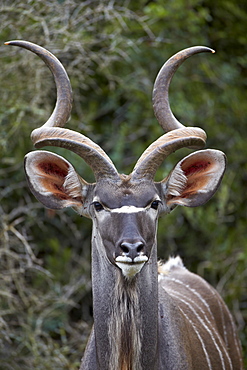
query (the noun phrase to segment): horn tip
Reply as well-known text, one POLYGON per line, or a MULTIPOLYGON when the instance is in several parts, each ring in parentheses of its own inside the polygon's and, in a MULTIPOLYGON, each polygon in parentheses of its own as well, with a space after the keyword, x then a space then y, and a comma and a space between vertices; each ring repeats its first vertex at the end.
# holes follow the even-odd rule
POLYGON ((3 43, 6 45, 15 45, 23 41, 19 40, 10 40, 12 41, 7 41, 3 43))
POLYGON ((17 46, 24 47, 29 44, 32 44, 26 41, 20 40, 10 40, 12 41, 8 41, 4 43, 4 45, 8 45, 17 46))

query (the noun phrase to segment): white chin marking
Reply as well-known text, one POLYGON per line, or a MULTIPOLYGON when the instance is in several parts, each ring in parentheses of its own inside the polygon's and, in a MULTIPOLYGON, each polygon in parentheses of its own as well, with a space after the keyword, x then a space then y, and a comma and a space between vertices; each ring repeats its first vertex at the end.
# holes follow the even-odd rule
POLYGON ((142 207, 128 206, 121 206, 123 207, 112 209, 109 211, 112 213, 134 213, 141 212, 147 209, 142 207))
POLYGON ((116 259, 116 264, 121 270, 124 276, 129 279, 130 278, 134 277, 137 273, 141 271, 142 268, 148 259, 148 257, 146 256, 139 256, 135 258, 133 262, 132 262, 131 258, 124 256, 118 256, 116 259))
POLYGON ((116 262, 116 265, 121 269, 124 276, 129 279, 130 278, 134 277, 142 268, 145 263, 141 263, 135 264, 134 263, 130 264, 118 262, 116 262))

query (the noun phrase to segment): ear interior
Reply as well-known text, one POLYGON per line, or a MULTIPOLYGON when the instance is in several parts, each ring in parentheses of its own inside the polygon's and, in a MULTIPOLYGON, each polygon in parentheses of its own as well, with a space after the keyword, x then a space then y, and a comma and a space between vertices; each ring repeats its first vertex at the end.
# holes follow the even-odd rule
POLYGON ((193 207, 201 205, 207 202, 213 195, 219 186, 225 170, 226 163, 225 154, 217 150, 203 150, 191 154, 178 163, 170 174, 168 180, 164 181, 166 185, 165 194, 168 206, 179 205, 193 207))
POLYGON ((55 157, 51 157, 48 162, 46 157, 45 161, 44 158, 32 162, 34 167, 33 172, 35 172, 37 184, 39 181, 39 186, 46 192, 51 193, 55 196, 60 199, 68 199, 68 195, 65 193, 63 188, 64 182, 69 172, 69 168, 68 164, 64 161, 62 161, 55 157))
POLYGON ((25 170, 29 186, 35 197, 47 207, 53 209, 59 209, 70 206, 76 208, 81 207, 88 189, 88 184, 76 172, 71 164, 66 160, 60 156, 56 155, 56 154, 44 151, 34 151, 25 156, 25 170))

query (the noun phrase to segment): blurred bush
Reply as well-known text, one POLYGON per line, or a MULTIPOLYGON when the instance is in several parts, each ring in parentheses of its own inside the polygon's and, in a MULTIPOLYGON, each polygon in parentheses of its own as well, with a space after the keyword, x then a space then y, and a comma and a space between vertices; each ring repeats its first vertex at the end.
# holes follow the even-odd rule
MULTIPOLYGON (((197 209, 177 208, 171 215, 160 220, 159 243, 159 258, 180 254, 189 268, 203 276, 219 290, 235 317, 246 356, 247 336, 245 324, 247 317, 247 289, 246 192, 247 173, 246 120, 247 114, 246 95, 247 73, 247 4, 231 1, 194 0, 118 1, 70 0, 30 1, 3 1, 0 14, 0 58, 1 74, 0 95, 1 99, 0 110, 1 127, 0 134, 0 200, 0 369, 77 369, 80 361, 92 323, 90 268, 90 244, 91 224, 89 220, 80 218, 70 210, 55 212, 43 208, 29 192, 25 180, 22 165, 24 155, 33 149, 30 138, 31 131, 45 121, 53 109, 56 98, 54 82, 46 66, 38 57, 25 50, 3 45, 6 40, 23 39, 43 46, 52 52, 62 61, 70 76, 74 94, 74 105, 71 119, 66 127, 82 132, 103 147, 113 160, 120 172, 130 173, 135 162, 148 144, 163 133, 154 117, 151 102, 151 94, 155 76, 166 59, 179 50, 194 45, 210 46, 218 52, 214 55, 204 54, 193 57, 185 62, 174 77, 170 91, 171 106, 176 116, 186 125, 194 125, 204 128, 208 135, 207 147, 223 150, 228 156, 228 168, 221 187, 209 204, 197 209)), ((88 181, 94 181, 91 172, 85 164, 73 154, 53 147, 54 152, 64 155, 88 181)), ((164 163, 157 175, 157 179, 162 179, 172 167, 189 150, 180 150, 164 163)))

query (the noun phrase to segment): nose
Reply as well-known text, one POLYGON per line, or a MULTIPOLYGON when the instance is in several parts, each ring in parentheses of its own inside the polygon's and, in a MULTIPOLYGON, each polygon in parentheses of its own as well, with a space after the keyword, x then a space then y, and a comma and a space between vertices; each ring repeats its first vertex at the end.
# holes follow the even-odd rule
POLYGON ((144 244, 140 241, 138 242, 133 243, 127 242, 122 242, 120 245, 120 249, 122 252, 126 257, 130 257, 132 260, 133 261, 135 257, 136 257, 140 256, 141 252, 144 252, 144 244))

